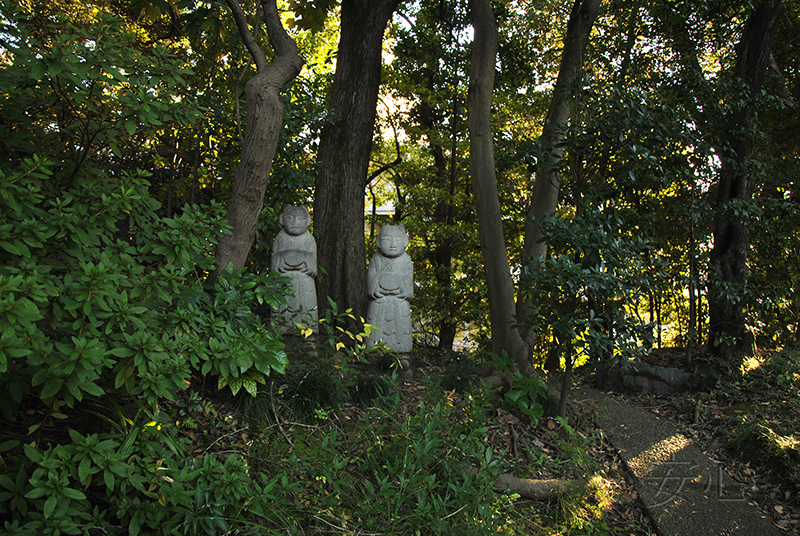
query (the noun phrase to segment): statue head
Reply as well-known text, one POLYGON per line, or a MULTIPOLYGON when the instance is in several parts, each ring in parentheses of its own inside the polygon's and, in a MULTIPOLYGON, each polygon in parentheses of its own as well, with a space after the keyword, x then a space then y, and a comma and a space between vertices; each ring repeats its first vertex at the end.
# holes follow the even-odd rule
POLYGON ((380 252, 384 257, 393 258, 402 255, 409 243, 409 238, 403 225, 384 225, 381 228, 377 241, 377 245, 380 252))
POLYGON ((292 236, 298 236, 306 232, 311 223, 311 218, 306 207, 302 206, 285 205, 283 210, 278 220, 286 233, 292 236))

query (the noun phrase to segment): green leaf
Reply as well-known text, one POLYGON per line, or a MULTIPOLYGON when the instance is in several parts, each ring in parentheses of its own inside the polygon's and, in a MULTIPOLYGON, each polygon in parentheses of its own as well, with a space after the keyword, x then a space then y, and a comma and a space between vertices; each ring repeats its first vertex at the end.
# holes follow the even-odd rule
POLYGON ((46 382, 41 392, 40 397, 43 399, 47 399, 57 394, 61 389, 64 383, 64 380, 60 378, 55 378, 46 382))
POLYGON ((138 536, 141 529, 141 522, 138 515, 135 515, 131 518, 128 529, 131 536, 138 536))
POLYGON ((91 472, 92 466, 90 457, 86 456, 81 461, 78 468, 78 474, 80 483, 85 483, 88 477, 92 474, 91 472))
POLYGON ((94 396, 102 396, 106 392, 94 382, 86 382, 81 384, 81 389, 86 392, 94 396))
POLYGON ((49 518, 52 514, 58 504, 58 497, 55 495, 51 495, 46 501, 44 506, 43 511, 45 518, 49 518))
POLYGON ((19 446, 20 445, 20 441, 14 440, 10 440, 2 443, 0 443, 0 452, 5 452, 13 449, 19 446))
POLYGON ((0 485, 10 491, 16 491, 16 485, 12 479, 5 475, 0 475, 0 485))
POLYGON ((1 247, 11 254, 19 256, 20 254, 19 250, 17 249, 15 245, 9 242, 5 241, 0 241, 0 247, 1 247))
POLYGON ((86 498, 85 494, 78 490, 71 488, 64 488, 60 491, 62 491, 63 495, 71 499, 78 500, 85 500, 86 498))
POLYGON ((115 356, 123 358, 128 357, 135 355, 135 351, 128 347, 116 347, 109 350, 109 353, 115 356))
POLYGON ((104 482, 107 488, 112 491, 114 490, 115 478, 113 472, 108 469, 106 469, 103 474, 104 482))
POLYGON ((35 61, 31 67, 30 77, 36 80, 41 80, 47 70, 46 64, 42 61, 35 61))
POLYGON ((43 487, 35 487, 27 493, 25 495, 26 498, 31 499, 37 499, 42 497, 48 494, 49 490, 42 486, 43 487))
POLYGON ((26 298, 18 301, 14 305, 13 310, 17 317, 27 322, 34 322, 43 318, 37 306, 29 299, 26 298))

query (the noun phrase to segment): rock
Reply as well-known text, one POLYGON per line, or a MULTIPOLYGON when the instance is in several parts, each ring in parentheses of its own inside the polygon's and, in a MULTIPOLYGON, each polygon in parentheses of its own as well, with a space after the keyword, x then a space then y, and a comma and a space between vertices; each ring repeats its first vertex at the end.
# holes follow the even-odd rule
POLYGON ((631 362, 621 366, 611 366, 603 364, 599 364, 596 369, 596 386, 600 389, 608 391, 621 392, 627 391, 658 396, 664 396, 688 389, 694 377, 692 374, 673 368, 653 366, 643 362, 631 362))

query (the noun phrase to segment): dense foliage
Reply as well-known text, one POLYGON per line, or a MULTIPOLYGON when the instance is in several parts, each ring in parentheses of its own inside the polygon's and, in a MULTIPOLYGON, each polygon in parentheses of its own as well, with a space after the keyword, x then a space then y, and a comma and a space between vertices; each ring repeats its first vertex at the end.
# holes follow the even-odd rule
MULTIPOLYGON (((489 491, 503 465, 487 443, 485 423, 499 406, 534 423, 550 410, 541 378, 519 376, 499 401, 470 396, 455 407, 451 393, 479 392, 474 377, 483 360, 462 354, 445 374, 444 389, 410 411, 393 381, 351 367, 363 357, 363 335, 348 330, 358 319, 330 301, 318 343, 295 340, 293 348, 318 360, 312 367, 291 360, 269 313, 288 293, 285 280, 266 270, 278 215, 284 203, 309 204, 313 197, 320 132, 341 118, 325 109, 336 63, 337 9, 333 1, 292 1, 280 6, 307 66, 285 93, 284 123, 249 264, 208 284, 216 244, 228 229, 224 212, 245 129, 243 87, 254 73, 225 2, 5 1, 0 6, 0 520, 9 534, 88 534, 96 530, 183 534, 280 531, 302 517, 298 532, 335 527, 399 533, 492 533, 508 529, 509 498, 489 491), (359 405, 359 418, 344 425, 339 408, 347 397, 359 405), (281 426, 295 418, 291 436, 281 426)), ((564 1, 494 3, 500 32, 493 119, 502 222, 518 295, 534 305, 517 323, 534 334, 533 361, 557 371, 585 361, 624 363, 662 345, 719 345, 708 316, 712 292, 722 293, 743 315, 753 347, 787 348, 800 341, 800 219, 798 139, 799 54, 788 23, 779 26, 763 91, 749 96, 731 73, 751 2, 624 2, 605 3, 589 41, 582 78, 569 90, 570 116, 559 173, 562 195, 556 214, 539 222, 551 255, 524 266, 521 254, 534 177, 545 150, 539 137, 556 75, 569 11, 564 1), (746 283, 722 285, 710 262, 716 222, 730 216, 746 223, 749 233, 746 283), (721 161, 736 135, 752 137, 753 149, 743 166, 752 184, 749 198, 717 205, 721 161), (729 128, 745 112, 754 114, 746 129, 729 128)), ((485 350, 491 334, 474 197, 468 172, 467 99, 471 30, 466 0, 402 4, 384 42, 386 70, 367 193, 396 207, 390 219, 408 228, 416 278, 414 308, 418 346, 438 346, 449 357, 457 340, 485 350)), ((731 417, 731 443, 744 453, 768 451, 784 473, 797 476, 796 419, 782 423, 762 410, 731 417)), ((798 358, 769 359, 748 388, 781 392, 783 407, 797 410, 798 358)), ((267 43, 260 16, 248 15, 257 42, 267 43)), ((786 1, 785 19, 796 26, 800 17, 796 1, 786 1)), ((726 362, 718 369, 739 375, 739 363, 726 362)), ((538 464, 556 463, 540 452, 538 464)), ((258 2, 242 2, 250 15, 258 2)), ((508 356, 494 356, 494 368, 508 356)))
POLYGON ((164 217, 150 191, 149 173, 118 168, 121 139, 129 142, 169 122, 188 123, 197 111, 174 100, 184 74, 168 51, 157 47, 152 57, 132 48, 132 36, 116 18, 101 16, 98 26, 86 31, 68 24, 47 46, 20 30, 12 47, 12 63, 3 70, 5 160, 0 171, 0 330, 0 407, 7 423, 15 423, 3 444, 3 510, 5 530, 11 533, 76 533, 109 523, 123 523, 133 534, 171 522, 184 524, 210 500, 200 482, 221 467, 239 463, 233 458, 207 458, 201 468, 193 468, 186 448, 163 423, 171 418, 161 409, 201 375, 217 380, 220 388, 228 386, 234 394, 243 387, 254 394, 272 370, 283 371, 287 362, 279 336, 250 311, 256 301, 276 306, 286 293, 285 283, 273 277, 229 272, 211 289, 203 281, 213 265, 213 245, 226 230, 220 204, 186 207, 173 217, 164 217), (53 419, 72 423, 67 438, 50 435, 53 419), (112 423, 113 427, 80 423, 93 413, 112 423), (162 507, 168 501, 178 508, 170 513, 162 507))

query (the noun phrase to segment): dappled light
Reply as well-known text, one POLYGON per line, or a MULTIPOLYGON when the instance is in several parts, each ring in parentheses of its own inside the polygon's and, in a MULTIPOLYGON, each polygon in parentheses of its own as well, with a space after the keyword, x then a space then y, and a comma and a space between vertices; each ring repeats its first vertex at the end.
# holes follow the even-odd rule
POLYGON ((800 26, 797 0, 723 2, 400 0, 183 1, 23 0, 0 2, 0 534, 198 534, 420 534, 574 534, 715 536, 731 526, 761 536, 800 535, 800 133, 800 42, 791 31, 800 26))

